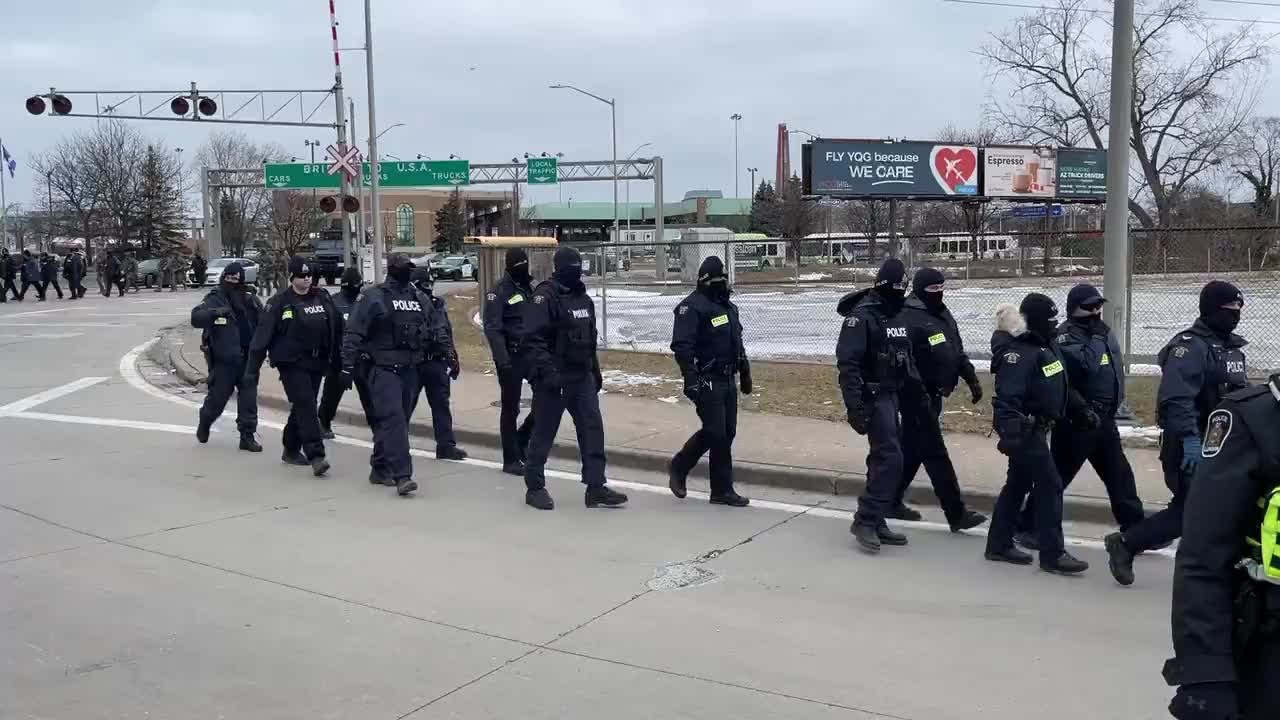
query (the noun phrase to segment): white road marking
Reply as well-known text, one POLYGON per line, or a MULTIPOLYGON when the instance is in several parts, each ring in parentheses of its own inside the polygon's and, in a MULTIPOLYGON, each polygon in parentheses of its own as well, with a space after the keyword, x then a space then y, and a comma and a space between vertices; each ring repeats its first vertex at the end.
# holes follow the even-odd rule
POLYGON ((191 426, 119 419, 78 416, 38 412, 19 412, 9 416, 15 418, 97 426, 123 428, 176 433, 189 435, 194 433, 195 426, 191 426))
POLYGON ((42 404, 111 379, 107 377, 87 377, 35 394, 0 407, 0 416, 9 415, 23 412, 42 404))
MULTIPOLYGON (((198 410, 200 404, 168 393, 148 383, 135 368, 138 357, 158 341, 154 339, 133 349, 120 359, 119 371, 129 385, 151 396, 198 410)), ((749 509, 776 511, 852 522, 854 512, 817 505, 805 505, 773 501, 752 500, 749 509)), ((661 485, 609 479, 610 486, 638 492, 665 495, 670 493, 669 487, 661 485)), ((951 533, 948 524, 926 521, 914 522, 894 521, 895 525, 925 531, 951 533)), ((1105 550, 1103 541, 1094 539, 1065 536, 1066 546, 1105 550)), ((348 436, 338 435, 330 442, 368 449, 373 447, 373 442, 348 436)), ((460 461, 445 461, 498 470, 502 468, 502 463, 472 458, 460 461)), ((577 473, 547 469, 544 474, 549 477, 578 481, 581 476, 577 473)), ((415 457, 436 459, 434 452, 411 448, 410 454, 415 457)), ((708 493, 690 489, 686 498, 705 501, 709 499, 708 493)), ((1171 559, 1175 557, 1175 549, 1166 549, 1144 553, 1171 559)), ((260 420, 258 425, 282 430, 284 424, 260 420)), ((966 532, 984 538, 987 534, 986 526, 966 532)))
POLYGON ((0 333, 0 338, 41 339, 63 339, 79 337, 85 334, 80 332, 64 333, 43 333, 31 332, 29 333, 0 333))
POLYGON ((21 322, 9 322, 0 320, 0 327, 30 327, 47 328, 64 327, 71 328, 75 327, 112 328, 136 327, 130 323, 88 322, 83 323, 73 322, 27 323, 21 322))
POLYGON ((76 308, 66 307, 64 308, 59 308, 35 311, 20 312, 9 315, 6 317, 17 317, 37 315, 69 311, 76 308))

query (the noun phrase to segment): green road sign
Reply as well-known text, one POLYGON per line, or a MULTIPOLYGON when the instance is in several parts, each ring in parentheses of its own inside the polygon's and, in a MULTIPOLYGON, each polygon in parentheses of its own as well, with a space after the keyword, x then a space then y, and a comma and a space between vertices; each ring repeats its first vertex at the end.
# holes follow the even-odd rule
POLYGON ((264 167, 264 186, 270 189, 340 189, 341 175, 327 173, 328 163, 266 163, 264 167))
POLYGON ((554 157, 527 158, 527 181, 529 185, 558 184, 558 158, 554 157))
MULTIPOLYGON (((383 160, 380 164, 381 175, 379 179, 380 187, 444 187, 469 185, 470 164, 468 160, 418 161, 403 162, 383 160)), ((365 162, 362 169, 363 184, 369 187, 371 176, 370 163, 365 162)))

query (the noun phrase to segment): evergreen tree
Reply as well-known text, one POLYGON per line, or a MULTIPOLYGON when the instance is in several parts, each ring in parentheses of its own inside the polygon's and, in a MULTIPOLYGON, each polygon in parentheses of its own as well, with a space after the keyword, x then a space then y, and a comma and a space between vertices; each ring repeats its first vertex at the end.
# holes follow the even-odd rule
POLYGON ((754 194, 749 215, 748 232, 757 233, 763 233, 771 237, 776 236, 778 231, 779 207, 780 203, 774 188, 771 183, 762 180, 754 194))
POLYGON ((184 243, 182 202, 180 190, 177 186, 174 175, 165 165, 158 150, 153 146, 148 146, 143 166, 141 216, 139 237, 145 256, 167 258, 177 255, 185 254, 187 250, 184 243))
POLYGON ((436 234, 433 244, 433 250, 440 252, 446 252, 455 253, 460 251, 467 231, 467 221, 459 190, 456 186, 448 201, 436 212, 434 228, 436 234))

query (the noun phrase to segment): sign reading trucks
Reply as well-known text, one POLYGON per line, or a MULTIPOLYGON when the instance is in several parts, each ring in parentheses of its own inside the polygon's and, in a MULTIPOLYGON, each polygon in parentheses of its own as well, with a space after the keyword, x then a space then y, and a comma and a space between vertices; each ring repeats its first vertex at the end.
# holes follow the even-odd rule
POLYGON ((912 197, 921 198, 978 195, 978 155, 976 147, 913 141, 894 142, 867 140, 839 140, 817 139, 802 147, 805 193, 833 197, 912 197))

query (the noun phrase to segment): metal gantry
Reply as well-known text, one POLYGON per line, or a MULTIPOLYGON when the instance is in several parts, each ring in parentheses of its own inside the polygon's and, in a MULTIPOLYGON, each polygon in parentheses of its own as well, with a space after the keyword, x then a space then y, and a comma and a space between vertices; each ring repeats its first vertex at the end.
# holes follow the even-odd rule
POLYGON ((172 90, 63 90, 50 87, 49 92, 32 96, 49 100, 47 114, 51 116, 130 120, 189 121, 233 124, 308 127, 335 129, 339 127, 339 122, 312 121, 313 117, 332 99, 335 89, 200 89, 193 83, 187 88, 172 90), (70 102, 71 112, 56 112, 54 98, 64 98, 70 102), (199 100, 212 99, 217 105, 213 113, 202 113, 199 100), (179 99, 189 100, 180 114, 173 104, 179 99), (76 106, 83 108, 93 107, 93 112, 75 111, 76 106), (291 117, 296 108, 297 120, 276 118, 291 117))
MULTIPOLYGON (((492 164, 470 164, 470 184, 500 184, 527 183, 527 163, 496 163, 492 164)), ((559 182, 613 180, 613 161, 562 161, 557 164, 559 182)), ((655 167, 656 163, 654 158, 638 158, 618 161, 618 180, 653 180, 655 176, 655 167)))

